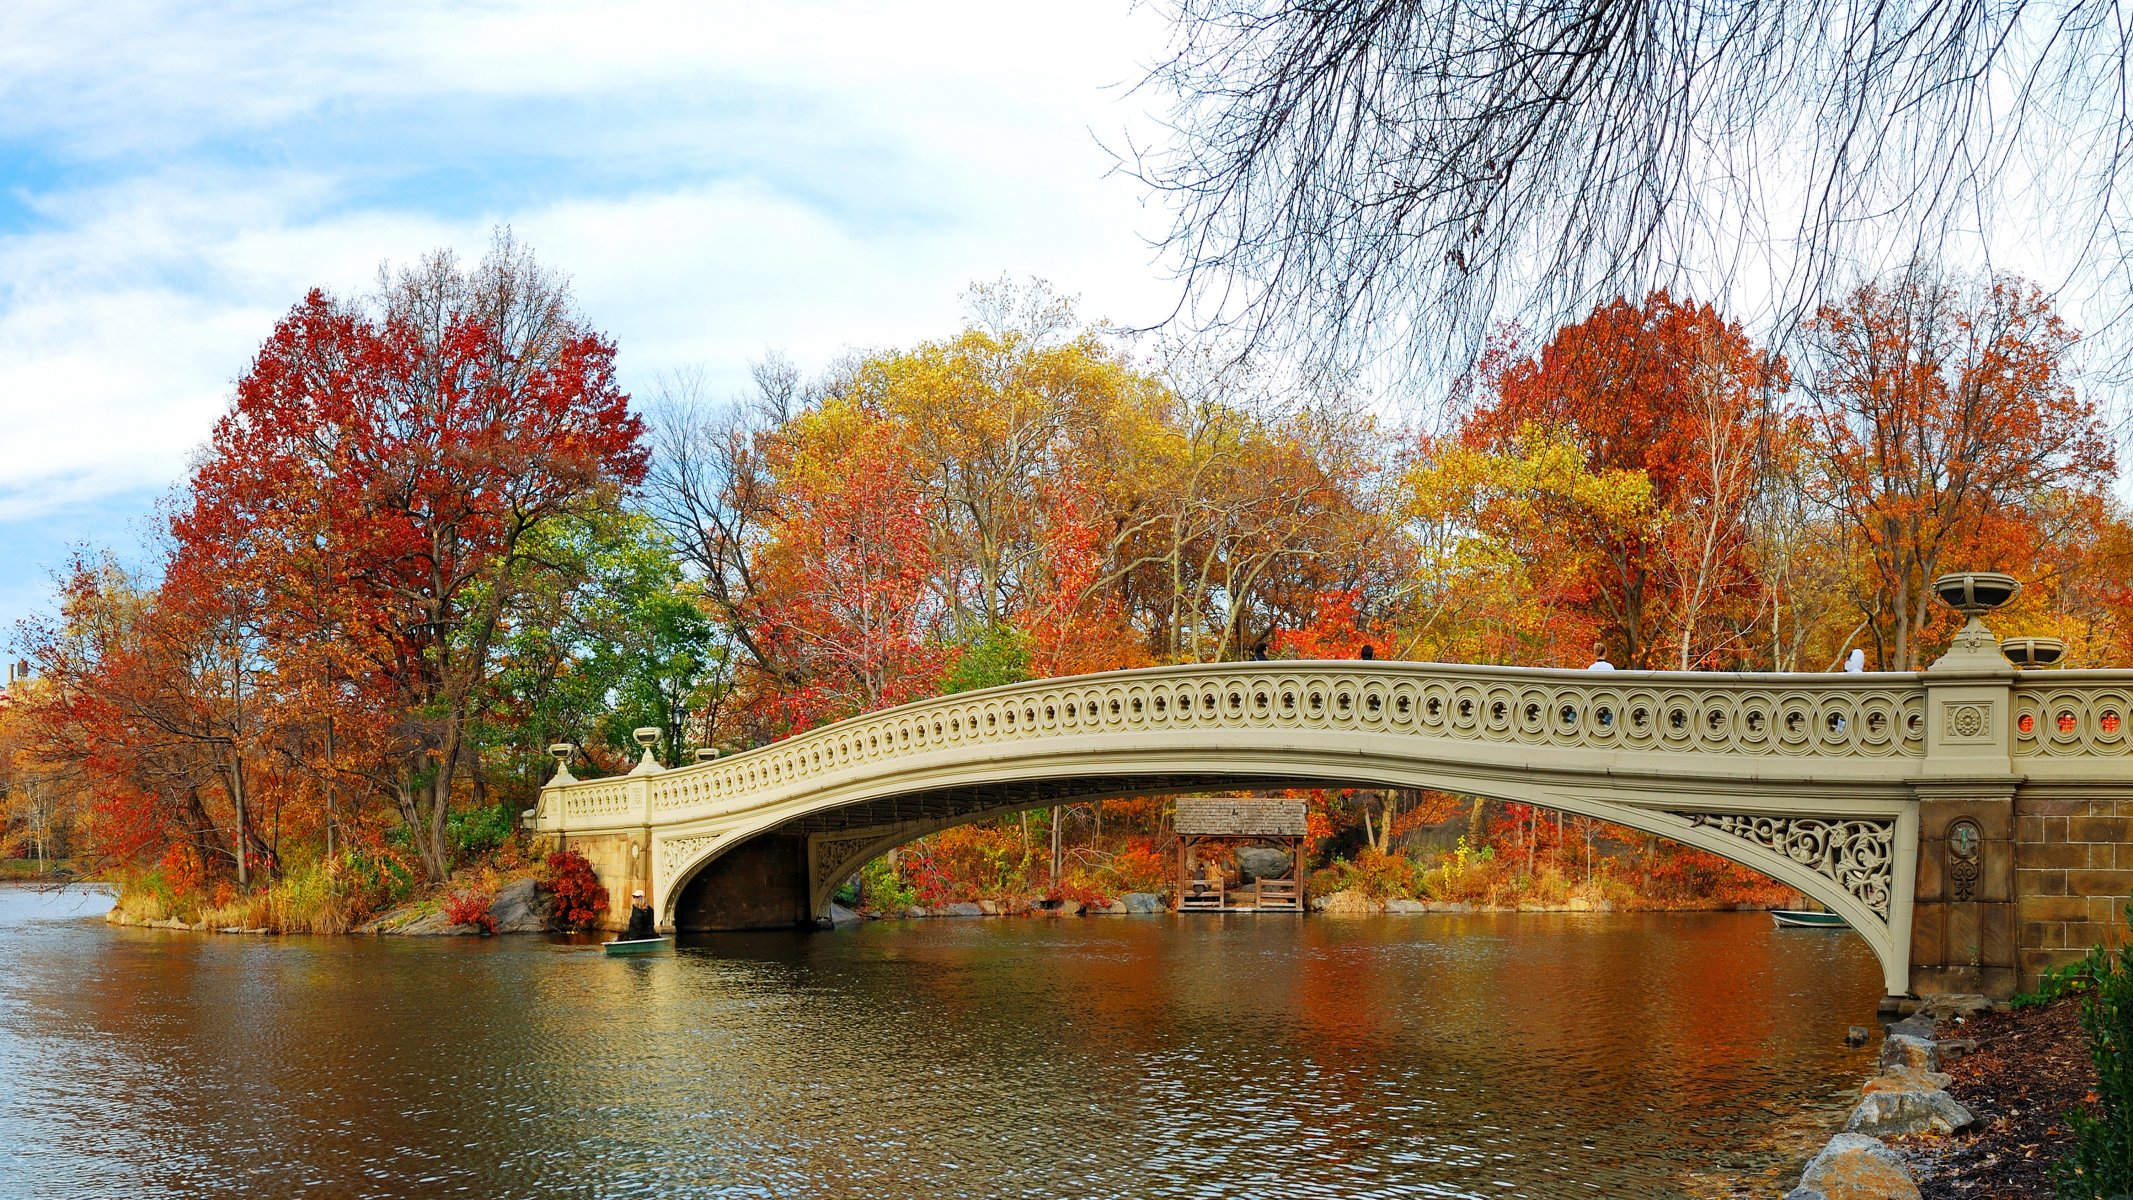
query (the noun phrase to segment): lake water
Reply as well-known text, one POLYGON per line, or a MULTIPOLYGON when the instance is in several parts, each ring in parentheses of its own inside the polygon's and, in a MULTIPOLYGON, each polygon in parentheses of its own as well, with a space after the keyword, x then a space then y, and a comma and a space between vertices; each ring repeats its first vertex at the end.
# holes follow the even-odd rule
POLYGON ((1803 1156, 1783 1128, 1832 1129, 1872 1053, 1842 1046, 1846 1026, 1871 1023, 1881 978, 1869 950, 1849 933, 1777 932, 1761 913, 1366 917, 1225 916, 888 922, 823 933, 712 935, 659 958, 610 960, 588 947, 534 939, 264 939, 107 928, 102 897, 0 889, 0 1196, 628 1196, 841 1197, 1683 1196, 1709 1193, 1697 1176, 1720 1167, 1759 1180, 1803 1156))

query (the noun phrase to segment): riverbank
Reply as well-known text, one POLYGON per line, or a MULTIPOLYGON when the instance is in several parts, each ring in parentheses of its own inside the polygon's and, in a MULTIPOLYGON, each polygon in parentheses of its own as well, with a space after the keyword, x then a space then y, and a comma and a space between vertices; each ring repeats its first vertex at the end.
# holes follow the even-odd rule
POLYGON ((1909 1139, 1905 1147, 1916 1165, 1923 1200, 2049 1200, 2054 1194, 2048 1175, 2049 1165, 2066 1156, 2072 1139, 2064 1114, 2079 1107, 2095 1112, 2094 1093, 2098 1082, 2087 1036, 2079 1024, 2079 997, 2065 997, 2045 1007, 1981 1013, 1965 1022, 1962 1037, 1976 1042, 1976 1050, 1944 1068, 1951 1077, 1947 1092, 1978 1117, 1972 1129, 1955 1135, 1928 1134, 1909 1139))

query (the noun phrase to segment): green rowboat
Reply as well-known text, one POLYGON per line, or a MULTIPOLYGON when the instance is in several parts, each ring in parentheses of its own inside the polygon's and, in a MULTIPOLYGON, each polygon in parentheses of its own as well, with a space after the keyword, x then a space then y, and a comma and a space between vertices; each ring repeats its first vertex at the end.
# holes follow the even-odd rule
POLYGON ((1849 928, 1847 923, 1841 916, 1827 912, 1799 910, 1770 910, 1778 928, 1849 928))
POLYGON ((673 939, 669 937, 654 937, 656 938, 625 940, 615 940, 602 943, 606 954, 610 956, 641 955, 660 952, 671 947, 673 939))

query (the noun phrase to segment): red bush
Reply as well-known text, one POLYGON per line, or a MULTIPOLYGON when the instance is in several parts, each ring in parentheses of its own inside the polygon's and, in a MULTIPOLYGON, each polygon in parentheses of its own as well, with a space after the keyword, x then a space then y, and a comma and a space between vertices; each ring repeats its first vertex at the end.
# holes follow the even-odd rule
POLYGON ((442 905, 444 913, 454 924, 479 926, 485 935, 495 934, 496 924, 491 908, 492 897, 478 892, 453 891, 445 896, 442 905))
POLYGON ((608 907, 608 890, 601 884, 587 859, 576 850, 564 850, 549 855, 546 861, 546 873, 536 884, 537 890, 553 897, 549 920, 552 925, 565 930, 575 930, 595 921, 608 907))

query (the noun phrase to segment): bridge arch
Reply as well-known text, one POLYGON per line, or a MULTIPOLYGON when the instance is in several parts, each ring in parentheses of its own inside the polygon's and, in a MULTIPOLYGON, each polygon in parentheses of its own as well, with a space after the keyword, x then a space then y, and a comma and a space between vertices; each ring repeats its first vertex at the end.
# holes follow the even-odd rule
POLYGON ((920 833, 996 813, 1100 797, 1279 787, 1416 787, 1478 795, 1596 818, 1707 850, 1787 883, 1843 915, 1880 958, 1890 994, 1906 994, 1919 804, 1913 786, 1926 753, 1925 691, 1918 675, 1805 676, 1556 671, 1375 662, 1275 662, 1172 667, 1034 682, 929 700, 854 719, 707 765, 548 788, 535 815, 536 828, 642 836, 650 851, 647 883, 662 920, 673 922, 681 893, 780 838, 790 851, 757 884, 795 890, 794 909, 814 913, 854 864, 920 833))

